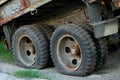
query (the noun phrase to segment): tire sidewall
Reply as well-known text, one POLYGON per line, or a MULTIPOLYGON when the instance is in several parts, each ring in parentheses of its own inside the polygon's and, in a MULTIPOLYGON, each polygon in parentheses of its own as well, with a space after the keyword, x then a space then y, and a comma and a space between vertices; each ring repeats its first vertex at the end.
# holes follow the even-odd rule
MULTIPOLYGON (((82 39, 83 37, 83 35, 82 37, 78 31, 76 35, 76 32, 71 29, 72 30, 68 29, 61 28, 60 30, 59 28, 59 32, 57 31, 56 30, 57 34, 56 32, 54 36, 58 38, 56 39, 57 38, 52 38, 53 40, 51 41, 55 43, 53 44, 52 45, 53 51, 52 49, 53 53, 52 51, 53 55, 53 57, 54 57, 58 56, 56 55, 57 51, 57 44, 59 40, 62 36, 67 34, 72 36, 77 40, 80 45, 82 52, 82 59, 80 67, 75 71, 69 71, 64 68, 61 64, 58 63, 60 63, 58 59, 59 58, 54 58, 54 61, 57 71, 64 74, 67 74, 72 75, 70 74, 75 75, 81 75, 82 71, 83 71, 85 66, 86 66, 87 62, 86 64, 87 60, 86 62, 87 58, 86 60, 87 57, 84 57, 88 55, 86 55, 87 51, 86 53, 87 47, 85 45, 87 44, 83 42, 86 42, 82 39)), ((67 28, 69 28, 68 26, 67 28)))
MULTIPOLYGON (((14 54, 16 58, 15 58, 18 63, 17 62, 18 66, 19 66, 27 68, 39 68, 39 67, 41 60, 41 52, 40 48, 41 50, 41 45, 39 44, 37 39, 34 33, 29 29, 23 28, 24 29, 19 29, 15 34, 13 40, 13 45, 14 43, 13 49, 15 50, 13 50, 15 54, 14 54), (29 36, 34 43, 34 45, 36 49, 36 57, 35 64, 32 66, 27 66, 20 61, 18 56, 20 53, 18 47, 19 49, 18 45, 19 47, 18 43, 19 45, 19 39, 22 35, 26 35, 29 36)), ((24 46, 24 45, 23 44, 23 46, 24 46)))

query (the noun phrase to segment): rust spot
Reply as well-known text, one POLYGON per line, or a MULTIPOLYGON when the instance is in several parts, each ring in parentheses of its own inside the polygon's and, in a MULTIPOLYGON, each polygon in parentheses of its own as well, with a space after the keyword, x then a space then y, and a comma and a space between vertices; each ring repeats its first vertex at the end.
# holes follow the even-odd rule
MULTIPOLYGON (((20 11, 15 13, 15 14, 12 15, 6 18, 1 18, 2 16, 1 17, 1 12, 0 13, 0 26, 1 26, 9 22, 10 21, 14 20, 14 19, 19 17, 25 14, 31 10, 33 10, 33 8, 37 9, 36 8, 45 4, 51 1, 52 0, 39 0, 41 1, 37 0, 36 1, 34 4, 30 4, 29 1, 30 0, 20 0, 21 6, 20 11)), ((0 10, 1 11, 1 9, 0 10)))
POLYGON ((11 16, 7 18, 2 18, 0 21, 0 26, 1 26, 6 23, 13 20, 14 19, 18 16, 16 12, 16 15, 11 16))
POLYGON ((28 0, 21 0, 21 10, 22 10, 28 7, 29 5, 29 4, 28 0))

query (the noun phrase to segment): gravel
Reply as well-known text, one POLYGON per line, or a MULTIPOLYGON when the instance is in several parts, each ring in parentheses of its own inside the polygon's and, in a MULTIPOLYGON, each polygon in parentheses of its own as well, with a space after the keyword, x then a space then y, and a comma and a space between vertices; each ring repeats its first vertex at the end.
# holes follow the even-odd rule
MULTIPOLYGON (((108 57, 107 62, 104 68, 100 70, 95 72, 92 74, 88 76, 84 77, 70 76, 61 74, 56 71, 55 68, 48 68, 40 70, 39 71, 49 77, 49 79, 48 80, 50 79, 55 80, 120 80, 120 58, 119 60, 120 56, 120 49, 119 51, 111 53, 109 53, 108 57)), ((46 80, 44 79, 37 78, 27 79, 21 79, 13 76, 13 72, 21 70, 25 70, 25 69, 18 67, 14 64, 4 63, 6 62, 0 62, 0 80, 46 80)))

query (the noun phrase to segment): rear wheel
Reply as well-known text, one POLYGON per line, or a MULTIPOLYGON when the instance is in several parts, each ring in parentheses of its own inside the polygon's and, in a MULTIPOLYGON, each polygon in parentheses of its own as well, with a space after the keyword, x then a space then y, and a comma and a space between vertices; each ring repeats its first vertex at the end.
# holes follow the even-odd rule
POLYGON ((79 26, 82 27, 85 29, 86 29, 86 32, 87 30, 93 40, 95 44, 96 48, 96 50, 97 54, 96 52, 97 58, 95 59, 97 59, 96 63, 95 70, 98 70, 102 68, 106 62, 106 58, 108 53, 108 49, 106 41, 104 38, 100 38, 100 39, 95 38, 93 31, 92 27, 93 28, 91 25, 87 24, 83 24, 79 26))
POLYGON ((54 28, 52 26, 48 26, 44 25, 46 26, 41 26, 40 28, 43 32, 45 34, 46 40, 47 38, 49 49, 48 47, 49 55, 49 60, 48 67, 50 67, 54 66, 50 55, 50 40, 52 35, 54 31, 54 28))
POLYGON ((71 24, 69 25, 63 26, 58 28, 53 34, 51 41, 51 52, 52 58, 56 68, 58 71, 59 72, 65 74, 71 75, 84 76, 91 73, 94 70, 96 61, 96 54, 94 44, 92 41, 92 40, 89 35, 85 30, 80 27, 79 27, 76 25, 71 24))
POLYGON ((28 25, 24 26, 23 26, 18 29, 15 33, 13 37, 13 42, 12 44, 13 50, 18 67, 19 66, 26 68, 42 68, 46 67, 46 66, 48 62, 48 43, 44 35, 38 28, 28 25))
POLYGON ((97 58, 97 60, 95 70, 99 70, 100 69, 105 65, 107 57, 108 51, 108 49, 106 41, 104 38, 99 39, 95 40, 97 41, 96 44, 97 58))
POLYGON ((48 41, 49 42, 54 31, 54 28, 51 26, 44 26, 39 28, 42 30, 46 37, 48 41))

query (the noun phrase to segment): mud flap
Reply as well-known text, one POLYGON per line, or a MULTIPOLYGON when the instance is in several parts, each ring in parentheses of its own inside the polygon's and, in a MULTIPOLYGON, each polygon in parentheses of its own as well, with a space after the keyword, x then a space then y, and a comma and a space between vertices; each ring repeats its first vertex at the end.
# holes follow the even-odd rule
POLYGON ((114 34, 118 32, 118 25, 119 27, 118 20, 116 19, 111 19, 113 20, 103 21, 98 23, 92 24, 94 27, 94 34, 96 38, 98 38, 110 35, 114 34))

